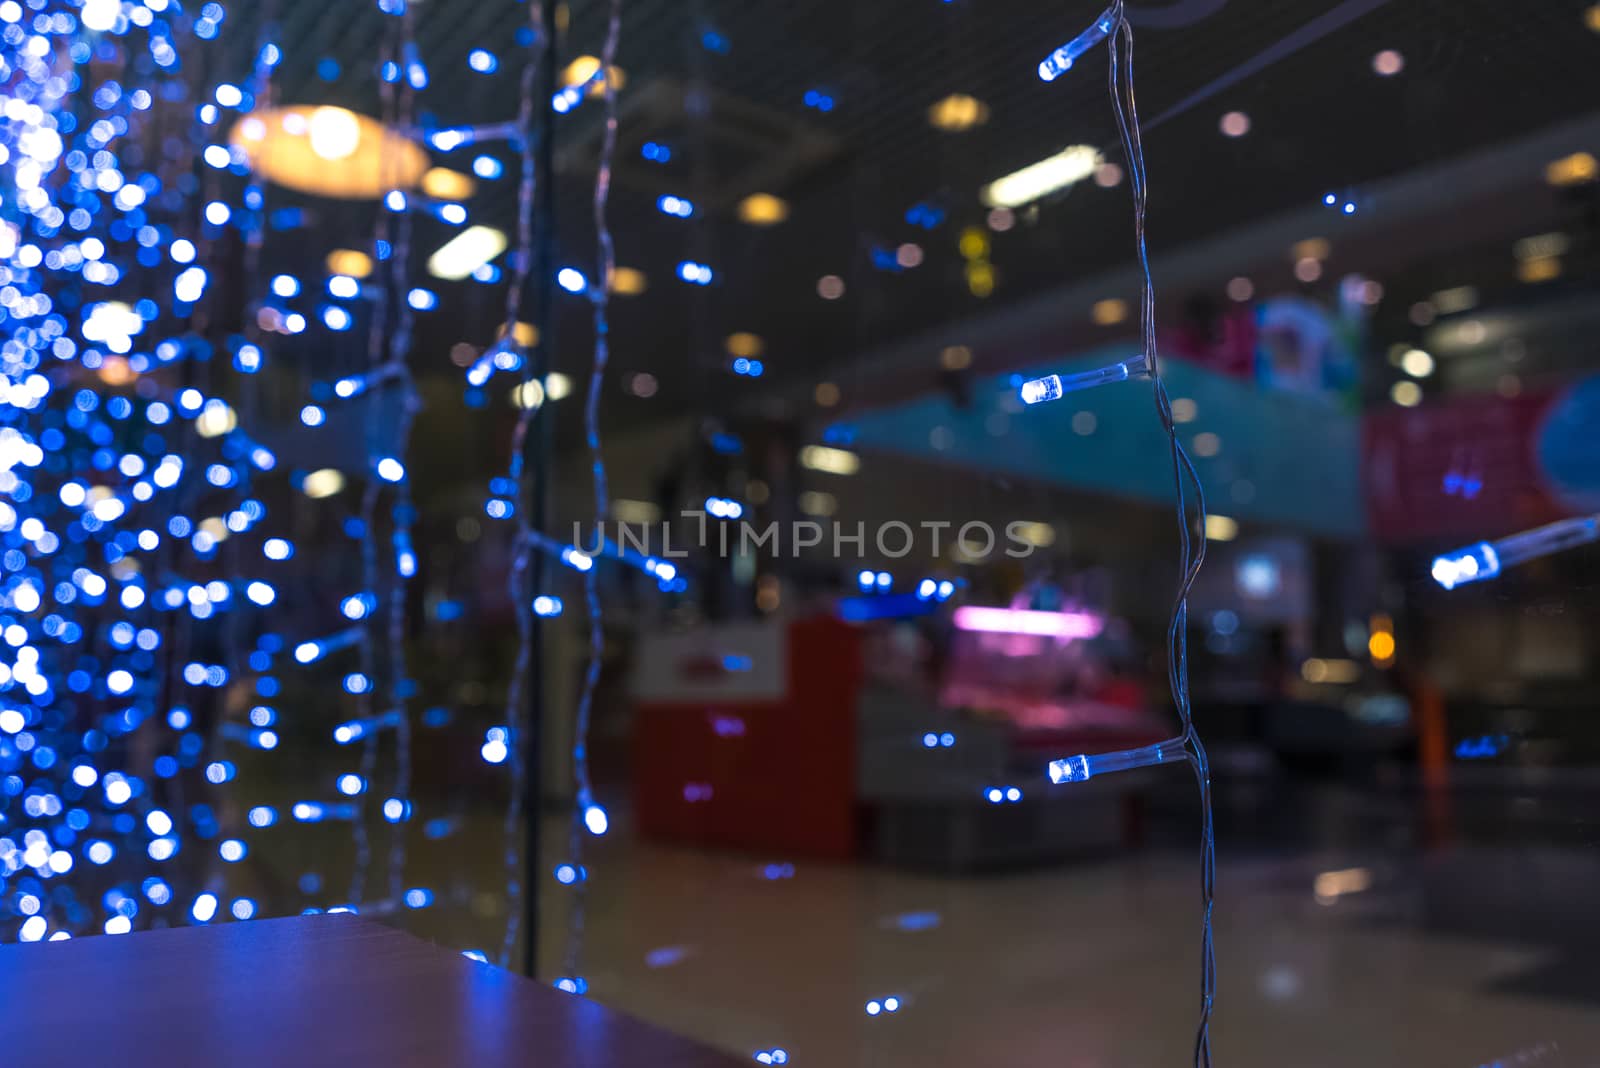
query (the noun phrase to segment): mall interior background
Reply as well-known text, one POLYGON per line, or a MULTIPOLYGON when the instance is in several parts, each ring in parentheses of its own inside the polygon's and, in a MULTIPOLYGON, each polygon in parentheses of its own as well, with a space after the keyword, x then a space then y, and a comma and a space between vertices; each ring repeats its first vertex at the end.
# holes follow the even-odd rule
MULTIPOLYGON (((198 553, 107 570, 144 603, 66 578, 96 658, 63 705, 42 698, 12 664, 0 689, 0 937, 35 939, 349 908, 517 970, 534 939, 537 977, 765 1064, 900 1066, 1056 1061, 1079 1068, 1185 1063, 1192 1053, 1200 971, 1199 810, 1193 773, 1182 764, 1053 785, 1050 760, 1159 742, 1177 730, 1164 647, 1179 563, 1171 461, 1148 381, 1120 383, 1029 406, 1020 386, 1140 355, 1141 293, 1129 186, 1101 47, 1047 84, 1037 63, 1096 16, 1090 6, 973 0, 625 0, 609 76, 606 2, 533 9, 519 0, 113 4, 0 3, 9 49, 40 11, 81 7, 82 79, 60 106, 79 130, 162 84, 123 169, 158 174, 148 226, 110 224, 129 297, 80 331, 92 358, 51 368, 63 428, 83 428, 122 398, 177 408, 188 466, 266 465, 189 490, 163 530, 198 553), (604 520, 655 540, 641 555, 574 554, 596 517, 585 421, 599 295, 607 296, 609 362, 594 398, 610 489, 604 520), (604 283, 593 207, 611 84, 617 121, 606 212, 616 265, 604 283), (574 817, 573 724, 592 666, 591 795, 574 817), (84 783, 50 751, 52 731, 107 757, 84 783), (38 845, 24 835, 87 797, 108 808, 38 845), (170 25, 184 62, 152 65, 154 25, 170 25), (148 314, 134 303, 148 277, 179 302, 148 314), (555 31, 545 66, 523 81, 542 23, 555 31), (191 260, 210 271, 204 298, 181 299, 191 260), (585 582, 604 609, 595 661, 585 582), (515 539, 532 514, 542 539, 530 554, 515 539), (741 540, 777 524, 779 552, 741 540), (498 123, 539 130, 524 152, 498 123), (272 597, 243 585, 269 566, 272 597), (225 610, 247 595, 264 620, 225 610)), ((1210 752, 1217 845, 1215 1052, 1229 1065, 1600 1065, 1600 972, 1593 964, 1600 736, 1594 725, 1600 549, 1581 543, 1460 586, 1437 577, 1438 556, 1600 510, 1600 4, 1187 0, 1132 5, 1160 354, 1174 422, 1208 500, 1185 629, 1195 723, 1210 752)), ((93 517, 143 476, 97 441, 77 452, 44 441, 52 495, 93 517)), ((6 541, 6 621, 53 611, 17 592, 45 550, 21 525, 6 541)), ((21 267, 20 156, 4 171, 7 271, 21 267)), ((123 299, 78 269, 62 308, 123 299)), ((35 92, 12 70, 5 114, 15 140, 35 92)))

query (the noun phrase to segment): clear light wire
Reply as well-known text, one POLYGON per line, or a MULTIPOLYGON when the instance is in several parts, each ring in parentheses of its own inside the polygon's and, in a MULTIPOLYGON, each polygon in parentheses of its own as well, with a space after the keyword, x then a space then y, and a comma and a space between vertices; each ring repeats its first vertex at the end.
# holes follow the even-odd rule
MULTIPOLYGON (((247 285, 253 284, 260 272, 260 263, 266 239, 265 184, 253 172, 246 187, 246 241, 243 273, 247 285), (249 200, 252 193, 254 198, 253 207, 249 200)), ((263 7, 261 31, 258 38, 257 59, 252 81, 252 92, 257 110, 266 111, 274 106, 274 74, 277 64, 266 59, 272 38, 277 35, 277 2, 270 0, 263 7)), ((245 375, 241 385, 244 401, 240 415, 243 425, 254 425, 258 414, 257 374, 245 375)), ((252 306, 247 311, 243 335, 260 348, 262 332, 252 306)))
MULTIPOLYGON (((393 516, 395 528, 391 543, 395 559, 388 576, 389 596, 386 642, 388 650, 389 681, 387 714, 395 721, 395 773, 391 795, 402 802, 402 817, 391 821, 390 853, 388 863, 388 897, 398 901, 403 895, 405 862, 407 854, 412 767, 408 664, 405 652, 406 586, 417 570, 410 534, 414 521, 414 508, 409 475, 403 475, 397 484, 393 516)), ((408 363, 416 314, 409 299, 399 303, 399 322, 392 341, 388 363, 400 383, 400 408, 393 453, 406 471, 409 460, 409 441, 420 401, 408 363)), ((394 293, 398 294, 408 289, 414 221, 409 214, 401 218, 391 260, 394 293)), ((409 78, 402 92, 400 121, 403 127, 412 124, 417 88, 409 78)), ((401 21, 407 46, 414 48, 416 9, 408 4, 401 21)))
MULTIPOLYGON (((378 584, 377 546, 372 532, 381 484, 369 471, 360 502, 362 589, 376 593, 380 588, 378 584)), ((347 899, 351 905, 359 907, 363 899, 372 850, 365 819, 364 792, 356 798, 357 812, 352 822, 353 864, 347 899)), ((389 301, 388 286, 375 286, 368 340, 369 375, 385 363, 386 327, 389 301)), ((370 615, 359 624, 359 661, 361 673, 370 679, 376 677, 376 650, 370 615)), ((372 732, 363 739, 358 775, 369 784, 377 767, 379 736, 372 732)), ((392 128, 398 113, 395 84, 380 79, 381 116, 386 128, 392 128)), ((373 687, 369 686, 356 695, 356 717, 365 720, 375 716, 373 687)), ((389 238, 389 213, 379 211, 375 223, 374 248, 384 248, 389 238)), ((385 20, 386 36, 382 62, 389 62, 397 52, 393 38, 396 30, 385 20)), ((376 405, 368 406, 367 439, 375 437, 379 412, 376 405)))
MULTIPOLYGON (((411 215, 403 213, 397 219, 388 261, 387 284, 374 287, 372 322, 368 340, 369 375, 375 381, 393 378, 399 381, 400 410, 394 450, 403 466, 417 401, 407 362, 413 314, 407 302, 395 299, 405 290, 412 228, 411 215), (399 310, 393 334, 387 330, 391 305, 399 310)), ((380 578, 376 518, 385 482, 369 470, 361 501, 362 588, 375 593, 387 589, 389 601, 385 639, 390 711, 400 710, 402 720, 396 724, 395 796, 405 799, 410 777, 410 728, 408 708, 398 695, 403 692, 405 667, 403 652, 405 593, 401 575, 380 578)), ((360 626, 360 671, 375 682, 357 694, 357 718, 370 719, 376 714, 378 667, 378 613, 369 613, 360 626)), ((356 796, 352 831, 355 853, 348 901, 359 907, 364 897, 372 849, 365 804, 370 788, 356 796)), ((415 92, 409 82, 379 84, 385 125, 409 122, 415 92)), ((389 58, 402 53, 415 38, 415 14, 409 5, 393 29, 385 51, 389 58)), ((405 856, 405 818, 395 822, 388 861, 390 890, 400 882, 405 856)), ((379 757, 379 731, 364 736, 359 775, 372 784, 379 757)), ((397 536, 403 530, 410 503, 406 479, 401 478, 395 511, 397 536)), ((383 407, 375 397, 368 402, 368 443, 378 441, 383 407)), ((374 247, 383 247, 390 237, 389 212, 378 212, 374 247)), ((396 163, 392 156, 385 159, 386 166, 396 163)))
MULTIPOLYGON (((1200 1022, 1195 1030, 1194 1061, 1196 1068, 1211 1068, 1211 1013, 1216 1002, 1216 955, 1213 940, 1213 913, 1216 902, 1216 835, 1211 808, 1211 765, 1197 730, 1189 690, 1189 593, 1205 559, 1205 494, 1194 464, 1180 442, 1155 343, 1155 289, 1146 237, 1146 211, 1149 192, 1133 77, 1133 30, 1121 0, 1111 6, 1109 90, 1133 191, 1134 240, 1142 276, 1141 326, 1144 333, 1144 352, 1158 416, 1165 431, 1173 462, 1173 492, 1178 518, 1179 582, 1166 634, 1166 672, 1182 728, 1180 735, 1155 747, 1099 757, 1108 772, 1127 766, 1145 766, 1172 758, 1174 743, 1181 746, 1193 770, 1200 795, 1200 901, 1202 905, 1202 931, 1200 935, 1200 1022), (1195 519, 1190 521, 1186 484, 1195 489, 1195 519)), ((1086 763, 1081 771, 1094 771, 1086 763)))
MULTIPOLYGON (((600 438, 599 401, 609 354, 608 294, 615 265, 614 244, 607 211, 618 124, 614 67, 621 31, 622 0, 611 0, 606 37, 599 66, 604 75, 605 121, 593 196, 593 217, 597 235, 598 283, 593 290, 594 354, 585 409, 585 433, 591 461, 596 529, 602 529, 608 506, 608 484, 600 438)), ((588 737, 593 702, 602 667, 604 635, 596 567, 584 571, 585 598, 589 619, 588 661, 575 717, 572 756, 576 798, 570 826, 568 862, 581 870, 582 841, 593 800, 588 754, 588 737)), ((576 978, 584 931, 587 879, 575 883, 564 957, 564 975, 576 978)))
MULTIPOLYGON (((241 274, 244 292, 268 292, 261 273, 261 261, 264 250, 266 209, 264 185, 253 172, 246 186, 244 200, 244 248, 241 274)), ((272 38, 278 34, 276 0, 267 0, 262 4, 256 42, 256 62, 252 72, 251 91, 256 107, 264 110, 273 107, 274 74, 277 64, 266 59, 272 38)), ((239 391, 238 418, 243 426, 259 426, 260 410, 257 373, 248 373, 234 378, 239 391)), ((237 668, 248 660, 243 633, 245 622, 240 613, 229 612, 226 624, 229 662, 237 668)), ((257 302, 245 308, 241 334, 260 349, 263 337, 255 311, 257 302)), ((242 548, 237 539, 229 539, 223 546, 228 573, 237 575, 242 571, 242 548)), ((224 822, 237 825, 243 816, 235 796, 230 796, 221 808, 224 822)), ((250 464, 242 459, 238 465, 240 494, 247 495, 251 473, 250 464)), ((230 710, 224 705, 212 723, 217 731, 232 725, 225 722, 230 710)), ((234 834, 248 836, 244 828, 236 826, 234 834)), ((243 737, 251 737, 247 727, 243 737)))
MULTIPOLYGON (((517 530, 509 579, 518 631, 518 650, 506 696, 504 722, 513 726, 510 750, 511 785, 503 827, 504 866, 507 883, 507 919, 498 963, 507 968, 520 932, 523 893, 523 836, 519 827, 526 784, 529 718, 527 704, 535 653, 532 576, 532 554, 537 532, 532 528, 532 494, 545 492, 524 476, 526 442, 534 416, 543 406, 523 405, 519 412, 510 450, 509 473, 518 486, 517 530)), ((517 248, 506 303, 504 343, 514 345, 522 299, 534 261, 534 218, 537 166, 533 128, 539 71, 548 60, 551 43, 544 28, 542 0, 531 0, 529 6, 530 52, 522 70, 517 124, 521 171, 518 193, 517 248)), ((525 356, 522 362, 523 385, 533 380, 535 361, 525 356)), ((539 819, 536 804, 525 818, 539 819)))
MULTIPOLYGON (((191 660, 191 650, 195 643, 195 621, 186 613, 174 612, 167 637, 161 644, 168 658, 162 673, 163 683, 162 706, 166 707, 179 690, 176 683, 183 665, 191 660)), ((221 306, 215 286, 207 286, 200 300, 195 303, 188 330, 194 338, 206 338, 211 328, 212 312, 221 306)), ((212 391, 211 363, 190 358, 183 361, 180 381, 184 387, 198 388, 209 395, 212 391)), ((218 241, 208 238, 195 219, 196 251, 194 262, 215 274, 223 260, 217 251, 218 241)), ((200 721, 206 723, 205 748, 208 762, 220 757, 222 712, 212 703, 209 717, 202 713, 200 721)), ((208 851, 197 865, 192 860, 189 874, 197 886, 216 887, 220 879, 219 864, 215 854, 208 851)), ((188 481, 179 487, 174 504, 175 514, 193 516, 208 487, 188 481)), ((214 170, 206 168, 202 194, 194 207, 216 200, 221 194, 220 178, 214 170)), ((195 456, 198 435, 192 422, 184 421, 178 452, 185 456, 195 456)), ((179 551, 177 539, 163 539, 161 571, 176 570, 179 551)), ((209 132, 197 116, 189 125, 191 142, 199 146, 210 140, 209 132)), ((176 776, 171 783, 174 798, 183 798, 183 785, 176 776)), ((203 65, 197 85, 209 83, 209 65, 203 65)))

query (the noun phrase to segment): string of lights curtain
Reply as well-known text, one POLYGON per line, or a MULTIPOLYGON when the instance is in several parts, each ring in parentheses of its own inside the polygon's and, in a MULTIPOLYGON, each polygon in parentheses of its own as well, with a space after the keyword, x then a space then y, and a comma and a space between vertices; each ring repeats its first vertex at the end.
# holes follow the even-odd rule
POLYGON ((252 919, 261 903, 237 889, 249 834, 279 822, 272 805, 240 805, 239 767, 278 747, 275 658, 284 647, 265 610, 279 604, 279 587, 265 576, 293 554, 291 542, 268 535, 254 481, 277 467, 277 456, 241 425, 240 411, 215 393, 209 364, 217 349, 228 351, 250 416, 253 378, 267 358, 257 332, 224 333, 229 308, 216 286, 230 229, 239 231, 249 251, 241 288, 252 290, 262 237, 260 187, 246 183, 239 209, 222 197, 218 174, 235 163, 229 150, 210 142, 222 116, 266 94, 281 52, 269 40, 255 49, 250 91, 224 80, 196 101, 203 79, 180 75, 180 50, 217 37, 227 14, 215 3, 189 13, 92 1, 78 4, 0 5, 0 58, 16 78, 3 140, 10 161, 0 221, 0 268, 11 293, 3 319, 0 514, 6 576, 0 594, 9 659, 0 670, 0 818, 0 931, 23 940, 62 939, 96 927, 110 934, 175 920, 252 919))
MULTIPOLYGON (((337 107, 277 108, 273 78, 284 58, 274 4, 257 9, 247 64, 233 50, 183 51, 224 37, 230 14, 220 5, 44 1, 0 4, 0 56, 25 86, 2 136, 11 160, 0 222, 0 269, 20 298, 5 309, 0 539, 6 542, 0 608, 12 657, 0 669, 0 816, 0 931, 31 939, 172 923, 253 918, 263 904, 237 888, 264 878, 245 864, 253 835, 348 821, 355 855, 348 895, 326 902, 323 876, 308 870, 297 882, 314 907, 382 913, 432 904, 430 888, 406 886, 406 827, 412 813, 406 584, 418 571, 406 446, 418 399, 407 362, 415 315, 438 306, 435 293, 409 285, 414 213, 462 227, 465 207, 418 192, 427 158, 413 138, 415 98, 430 79, 416 37, 416 9, 398 0, 378 0, 387 40, 377 66, 382 124, 337 107), (362 508, 342 525, 361 555, 361 586, 335 598, 345 627, 286 642, 284 629, 308 629, 322 599, 301 579, 291 599, 265 574, 310 563, 271 528, 254 482, 279 468, 277 455, 243 424, 260 412, 255 377, 302 334, 331 349, 368 315, 367 369, 314 388, 298 419, 308 432, 365 421, 362 508), (287 658, 300 667, 292 686, 316 688, 329 670, 357 713, 331 730, 337 747, 363 742, 360 768, 331 777, 332 800, 312 794, 281 809, 265 802, 258 757, 280 746, 278 666, 287 658), (286 273, 263 280, 269 230, 304 230, 305 208, 266 209, 267 184, 294 185, 296 171, 330 176, 331 185, 301 192, 382 201, 370 252, 334 251, 324 294, 286 273), (380 814, 391 827, 384 898, 364 902, 371 853, 365 800, 387 784, 380 814), (378 740, 393 730, 394 771, 378 776, 378 740), (289 602, 300 621, 274 627, 264 611, 289 602), (294 308, 298 299, 320 300, 314 319, 294 308), (211 360, 217 350, 231 355, 231 378, 211 360)), ((335 467, 290 476, 311 502, 339 493, 345 476, 335 467)), ((480 73, 497 62, 481 48, 468 61, 480 73)), ((449 833, 452 819, 429 821, 429 838, 449 833)), ((485 263, 472 277, 492 283, 500 274, 485 263)))
POLYGON ((535 234, 536 191, 550 199, 548 162, 553 134, 548 119, 575 110, 596 89, 603 100, 604 128, 592 207, 597 236, 597 268, 594 280, 569 266, 553 275, 561 289, 587 297, 593 309, 595 348, 583 423, 590 456, 597 538, 592 548, 564 544, 539 529, 541 472, 527 469, 526 460, 535 435, 534 404, 525 400, 513 433, 507 482, 516 487, 518 520, 510 572, 519 643, 507 691, 506 728, 492 728, 484 752, 512 759, 512 787, 502 830, 509 906, 500 952, 501 964, 509 964, 519 936, 527 940, 524 970, 533 975, 537 965, 538 796, 530 781, 539 749, 532 733, 540 728, 540 717, 529 714, 529 703, 538 704, 539 619, 563 613, 561 599, 538 591, 539 561, 552 556, 582 574, 589 625, 588 659, 575 712, 571 756, 576 791, 566 859, 554 871, 555 880, 572 891, 558 989, 583 994, 588 982, 577 973, 585 919, 587 870, 583 862, 583 831, 599 837, 610 827, 606 810, 595 801, 588 771, 588 728, 604 655, 604 628, 596 558, 613 558, 670 581, 669 565, 610 542, 601 536, 608 507, 607 481, 599 428, 599 404, 609 352, 608 304, 616 264, 607 211, 617 126, 615 60, 621 29, 621 3, 612 3, 601 61, 591 76, 550 96, 548 109, 537 107, 544 91, 538 73, 552 71, 555 31, 540 4, 529 5, 530 56, 524 68, 518 116, 512 123, 434 133, 432 144, 447 149, 493 137, 510 136, 518 143, 522 172, 518 198, 518 249, 502 338, 467 371, 469 387, 480 386, 499 370, 523 369, 523 387, 547 381, 540 372, 552 340, 554 317, 546 290, 544 328, 531 339, 539 350, 525 353, 518 336, 521 299, 535 256, 535 237, 549 245, 551 220, 545 216, 543 234, 535 234), (534 131, 535 112, 543 114, 548 124, 534 131), (545 162, 544 190, 538 190, 541 155, 545 162))

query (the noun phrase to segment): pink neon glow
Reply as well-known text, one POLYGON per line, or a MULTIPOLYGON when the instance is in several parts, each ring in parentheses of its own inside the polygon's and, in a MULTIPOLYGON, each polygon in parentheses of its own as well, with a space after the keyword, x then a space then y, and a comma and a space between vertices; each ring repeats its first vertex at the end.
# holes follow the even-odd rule
POLYGON ((968 631, 1043 636, 1066 640, 1092 638, 1100 634, 1104 626, 1104 620, 1099 616, 1085 612, 1053 612, 969 605, 957 608, 954 614, 954 624, 959 629, 968 631))

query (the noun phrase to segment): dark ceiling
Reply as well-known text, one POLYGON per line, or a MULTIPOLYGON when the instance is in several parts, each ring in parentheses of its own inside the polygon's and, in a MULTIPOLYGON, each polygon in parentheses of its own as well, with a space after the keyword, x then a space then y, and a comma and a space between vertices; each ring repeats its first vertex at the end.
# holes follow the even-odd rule
MULTIPOLYGON (((997 286, 986 300, 969 293, 958 235, 986 218, 976 192, 985 183, 1074 143, 1100 146, 1119 163, 1100 52, 1052 85, 1036 78, 1038 59, 1091 21, 1096 4, 993 0, 813 0, 791 3, 720 0, 625 0, 619 64, 627 76, 612 213, 619 262, 648 274, 648 292, 615 302, 611 417, 625 422, 671 411, 721 409, 777 383, 845 382, 874 348, 1125 266, 1132 252, 1126 183, 1106 190, 1089 181, 1019 213, 1013 230, 990 234, 997 286), (954 91, 986 103, 988 123, 960 134, 931 128, 926 108, 954 91), (787 221, 767 229, 738 222, 733 202, 752 191, 778 194, 791 204, 787 221), (763 381, 730 374, 723 339, 741 330, 765 339, 763 381), (873 253, 911 240, 924 248, 921 266, 893 272, 875 267, 873 253), (648 402, 623 395, 620 384, 634 370, 657 375, 661 392, 648 402), (687 258, 712 265, 718 277, 708 288, 680 283, 674 265, 687 258), (656 211, 658 195, 690 197, 701 209, 686 221, 656 211), (937 206, 944 220, 930 231, 905 221, 915 204, 937 206), (815 288, 825 273, 844 277, 843 299, 821 300, 815 288), (647 140, 671 145, 669 164, 646 162, 638 149, 647 140), (833 99, 826 113, 804 103, 813 89, 833 99)), ((1316 201, 1330 189, 1357 200, 1378 182, 1593 111, 1600 96, 1600 34, 1586 29, 1587 0, 1546 0, 1509 5, 1494 0, 1185 0, 1129 6, 1138 31, 1136 76, 1152 187, 1151 241, 1159 254, 1316 201), (1371 60, 1383 48, 1401 51, 1406 66, 1397 77, 1378 77, 1371 60), (1246 137, 1223 137, 1219 117, 1237 109, 1251 118, 1246 137)), ((415 0, 420 47, 433 79, 418 101, 421 121, 445 126, 513 117, 525 3, 415 0), (479 46, 497 52, 501 68, 490 76, 469 71, 466 54, 479 46)), ((338 103, 377 113, 377 64, 387 19, 371 4, 262 0, 258 13, 277 22, 285 59, 275 82, 280 103, 338 103), (331 81, 318 64, 331 57, 341 70, 331 81)), ((557 243, 561 261, 594 273, 589 201, 600 109, 592 101, 560 121, 557 243)), ((419 325, 418 371, 459 375, 446 356, 454 341, 489 342, 504 303, 500 286, 438 284, 444 303, 419 325)), ((605 6, 574 3, 559 60, 601 51, 605 6)), ((587 364, 587 307, 575 297, 565 302, 557 367, 576 373, 587 364)), ((469 202, 473 220, 511 230, 516 187, 510 170, 469 202)), ((354 242, 371 231, 370 207, 321 204, 319 225, 354 242)), ((429 219, 418 229, 422 255, 449 236, 429 219)), ((294 263, 300 244, 274 238, 268 260, 294 263)), ((469 151, 439 160, 465 170, 469 151)), ((230 26, 237 43, 256 31, 230 26)))

